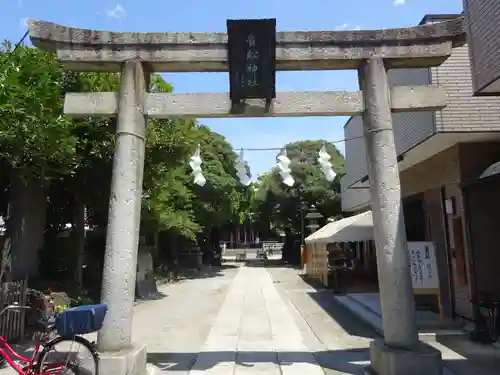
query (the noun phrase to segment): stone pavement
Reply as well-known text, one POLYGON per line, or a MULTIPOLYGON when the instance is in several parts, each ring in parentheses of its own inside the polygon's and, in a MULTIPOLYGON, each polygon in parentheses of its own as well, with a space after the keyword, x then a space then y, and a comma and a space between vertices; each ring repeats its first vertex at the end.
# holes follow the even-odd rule
POLYGON ((135 307, 133 333, 133 340, 139 343, 147 343, 148 361, 163 372, 182 375, 188 374, 196 360, 199 352, 209 333, 213 322, 219 311, 238 271, 239 267, 233 266, 220 270, 214 268, 205 271, 202 278, 195 277, 171 284, 161 285, 157 288, 165 296, 160 300, 142 302, 135 307))
MULTIPOLYGON (((225 375, 278 374, 291 375, 300 374, 323 375, 362 374, 362 366, 369 363, 368 344, 377 334, 373 329, 361 322, 332 298, 332 292, 317 286, 313 287, 300 278, 296 270, 284 267, 261 267, 260 262, 250 262, 246 265, 226 264, 223 269, 213 268, 195 277, 182 280, 178 283, 158 286, 163 295, 161 299, 139 303, 134 310, 133 341, 147 344, 149 363, 156 375, 225 375)), ((475 363, 461 356, 441 343, 434 343, 442 352, 447 368, 443 375, 490 375, 498 372, 482 371, 475 363)), ((12 375, 14 371, 0 370, 0 375, 12 375)))
POLYGON ((290 312, 279 296, 267 271, 263 268, 255 268, 243 267, 237 275, 219 312, 213 323, 211 330, 193 367, 189 374, 239 374, 258 373, 274 375, 286 374, 323 374, 322 370, 306 346, 290 312))
MULTIPOLYGON (((361 321, 333 299, 332 291, 324 289, 319 285, 311 286, 298 276, 298 271, 288 268, 278 267, 268 269, 272 276, 277 282, 277 289, 282 291, 294 305, 316 336, 329 350, 316 355, 318 361, 323 367, 327 375, 332 368, 349 373, 353 363, 360 363, 369 359, 366 348, 370 340, 378 335, 370 326, 361 321), (335 349, 336 345, 343 346, 345 350, 335 349)), ((489 345, 483 345, 471 342, 467 337, 452 335, 437 335, 435 340, 427 342, 441 351, 445 367, 445 374, 470 375, 499 375, 500 361, 500 352, 489 345)))
MULTIPOLYGON (((160 287, 167 296, 161 300, 145 303, 136 307, 133 339, 148 343, 149 362, 158 368, 159 372, 196 375, 207 374, 225 375, 256 374, 284 375, 305 374, 317 375, 330 374, 361 374, 361 365, 366 364, 368 339, 348 339, 349 335, 331 335, 331 324, 326 331, 333 341, 322 342, 316 334, 267 269, 258 266, 258 261, 255 265, 223 270, 219 276, 208 279, 196 280, 160 287), (151 321, 149 326, 144 325, 144 321, 151 321), (207 299, 207 293, 212 295, 207 299)), ((317 306, 310 298, 309 305, 317 306)))
MULTIPOLYGON (((377 335, 372 329, 364 325, 334 301, 330 291, 313 288, 301 279, 293 269, 282 267, 262 268, 260 262, 250 262, 243 266, 231 265, 207 278, 186 280, 176 284, 160 286, 160 291, 166 295, 163 299, 141 303, 135 309, 133 339, 148 344, 148 362, 156 367, 156 375, 170 374, 195 375, 207 374, 212 375, 280 374, 289 375, 301 374, 323 375, 362 374, 362 366, 369 363, 368 344, 377 335)), ((445 375, 452 374, 446 369, 445 375)))

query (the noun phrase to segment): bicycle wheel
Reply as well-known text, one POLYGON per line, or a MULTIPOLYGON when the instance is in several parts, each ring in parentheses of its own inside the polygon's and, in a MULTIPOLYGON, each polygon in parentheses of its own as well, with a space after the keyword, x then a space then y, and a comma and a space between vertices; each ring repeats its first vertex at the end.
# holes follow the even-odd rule
POLYGON ((99 355, 94 345, 84 338, 79 336, 75 336, 71 338, 57 337, 44 345, 44 348, 37 357, 35 368, 34 367, 35 374, 47 374, 64 375, 70 373, 77 375, 98 375, 98 367, 99 355), (81 347, 87 356, 82 363, 78 359, 78 354, 81 347))

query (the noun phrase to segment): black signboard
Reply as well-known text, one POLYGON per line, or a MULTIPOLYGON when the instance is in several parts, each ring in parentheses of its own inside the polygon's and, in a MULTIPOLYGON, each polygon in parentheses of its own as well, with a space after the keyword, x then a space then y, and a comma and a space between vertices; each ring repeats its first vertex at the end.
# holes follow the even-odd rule
POLYGON ((247 20, 227 20, 229 76, 230 80, 230 97, 233 104, 239 103, 246 99, 265 99, 270 102, 275 96, 275 81, 276 71, 275 67, 276 57, 276 19, 249 19, 247 20))

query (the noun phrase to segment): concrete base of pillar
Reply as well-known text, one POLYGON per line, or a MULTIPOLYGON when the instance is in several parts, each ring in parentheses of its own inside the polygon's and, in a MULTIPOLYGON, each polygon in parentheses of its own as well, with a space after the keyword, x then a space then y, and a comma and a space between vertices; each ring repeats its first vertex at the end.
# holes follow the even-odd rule
POLYGON ((100 352, 99 371, 99 375, 146 375, 151 371, 146 367, 147 355, 146 345, 137 345, 129 348, 118 351, 108 352, 100 352))
POLYGON ((419 347, 414 351, 397 350, 387 347, 382 339, 377 339, 372 342, 370 346, 370 352, 371 366, 365 369, 365 374, 388 375, 443 375, 443 365, 440 351, 424 343, 420 343, 419 347))

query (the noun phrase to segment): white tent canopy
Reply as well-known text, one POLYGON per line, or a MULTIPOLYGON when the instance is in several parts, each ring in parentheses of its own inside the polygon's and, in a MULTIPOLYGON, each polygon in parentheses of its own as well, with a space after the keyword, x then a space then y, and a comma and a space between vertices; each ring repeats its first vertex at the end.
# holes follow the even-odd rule
POLYGON ((305 240, 306 243, 320 243, 325 244, 330 243, 364 241, 374 239, 373 230, 373 220, 371 210, 358 215, 350 217, 330 223, 321 228, 309 236, 305 240))
POLYGON ((329 223, 310 235, 305 240, 306 243, 313 243, 318 242, 319 239, 326 237, 331 234, 336 232, 339 229, 349 224, 355 216, 353 216, 329 223))

